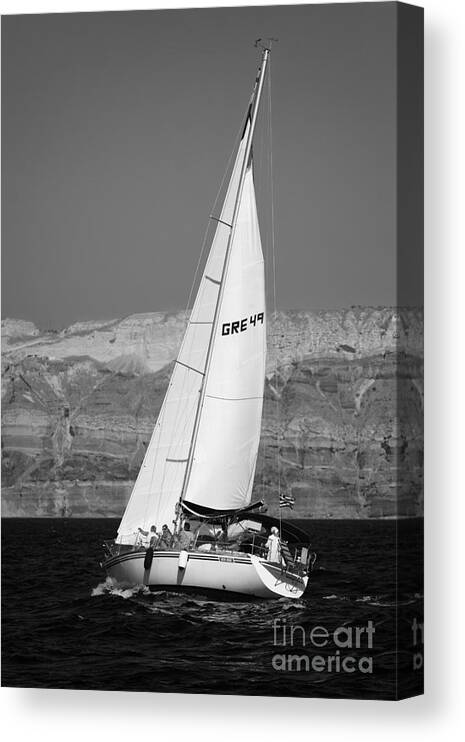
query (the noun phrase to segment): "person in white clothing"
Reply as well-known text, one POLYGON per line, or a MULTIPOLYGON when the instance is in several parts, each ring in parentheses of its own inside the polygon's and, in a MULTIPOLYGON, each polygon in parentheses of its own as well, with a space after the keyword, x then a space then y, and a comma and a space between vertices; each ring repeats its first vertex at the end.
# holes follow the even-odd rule
POLYGON ((281 563, 281 552, 280 543, 279 532, 277 527, 273 526, 265 546, 266 546, 267 550, 267 561, 272 562, 281 563))
POLYGON ((140 536, 144 538, 143 545, 147 548, 154 548, 159 537, 156 530, 156 526, 152 525, 149 532, 145 530, 140 527, 138 529, 140 536))

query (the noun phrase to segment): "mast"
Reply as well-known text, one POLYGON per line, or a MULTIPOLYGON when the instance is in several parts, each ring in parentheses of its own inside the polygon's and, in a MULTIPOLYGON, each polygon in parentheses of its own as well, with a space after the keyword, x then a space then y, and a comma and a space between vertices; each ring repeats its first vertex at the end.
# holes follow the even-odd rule
MULTIPOLYGON (((260 39, 255 43, 262 48, 262 55, 261 64, 258 70, 245 123, 244 131, 246 130, 248 121, 250 122, 243 159, 230 228, 230 232, 227 244, 218 293, 206 357, 204 374, 199 393, 199 399, 196 412, 192 436, 190 444, 186 469, 179 501, 180 505, 185 498, 192 469, 196 443, 206 391, 213 350, 213 342, 219 325, 219 314, 223 298, 225 283, 236 227, 243 188, 251 154, 253 138, 263 89, 264 81, 271 48, 271 39, 269 47, 260 44, 260 39)), ((176 526, 179 521, 180 513, 180 508, 176 518, 176 526)))

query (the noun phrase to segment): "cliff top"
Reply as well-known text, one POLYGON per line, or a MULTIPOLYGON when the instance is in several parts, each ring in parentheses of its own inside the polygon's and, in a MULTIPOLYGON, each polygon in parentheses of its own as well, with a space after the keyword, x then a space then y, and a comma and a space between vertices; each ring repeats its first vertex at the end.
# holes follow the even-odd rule
MULTIPOLYGON (((17 361, 29 356, 43 357, 55 360, 86 356, 115 368, 129 366, 139 373, 161 369, 174 359, 179 348, 186 322, 186 312, 180 311, 135 314, 120 319, 77 322, 62 330, 41 331, 31 322, 9 318, 2 321, 2 352, 3 362, 17 361)), ((268 369, 273 369, 278 361, 281 366, 306 357, 315 358, 346 355, 353 358, 401 350, 416 355, 422 355, 423 314, 421 308, 363 307, 353 307, 343 310, 304 311, 300 310, 279 311, 268 317, 268 369)))

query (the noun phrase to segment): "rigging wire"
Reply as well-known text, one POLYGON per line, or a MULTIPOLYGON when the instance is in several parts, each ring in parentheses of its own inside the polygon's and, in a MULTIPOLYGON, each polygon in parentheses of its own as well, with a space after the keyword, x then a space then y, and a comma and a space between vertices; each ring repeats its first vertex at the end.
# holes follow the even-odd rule
MULTIPOLYGON (((272 68, 271 57, 269 61, 268 78, 268 106, 269 128, 269 161, 270 183, 271 217, 271 241, 272 263, 273 293, 273 319, 276 329, 277 313, 276 265, 275 215, 274 200, 274 174, 273 151, 272 108, 272 68)), ((278 502, 280 540, 282 535, 281 481, 280 456, 280 431, 281 427, 280 412, 279 382, 278 377, 278 359, 277 348, 274 349, 275 357, 274 370, 276 382, 276 406, 277 444, 277 468, 278 502)))
MULTIPOLYGON (((267 195, 264 186, 268 178, 268 141, 267 137, 268 133, 268 112, 266 107, 261 115, 264 124, 256 129, 253 153, 254 182, 257 201, 262 204, 267 202, 267 195)), ((263 497, 266 490, 266 463, 267 443, 266 432, 263 436, 263 428, 265 401, 265 388, 263 392, 262 427, 262 435, 260 436, 259 447, 256 458, 256 464, 258 464, 260 458, 262 462, 260 498, 263 497)), ((259 219, 262 246, 265 274, 269 263, 269 220, 267 215, 267 219, 262 224, 259 219)), ((266 350, 266 336, 265 334, 264 342, 266 350)), ((267 303, 265 294, 265 310, 267 303)), ((266 377, 263 383, 266 384, 266 377)))

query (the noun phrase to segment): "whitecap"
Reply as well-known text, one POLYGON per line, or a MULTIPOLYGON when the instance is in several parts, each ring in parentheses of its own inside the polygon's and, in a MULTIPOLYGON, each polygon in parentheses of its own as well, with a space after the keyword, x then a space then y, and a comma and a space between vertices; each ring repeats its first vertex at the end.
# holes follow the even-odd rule
POLYGON ((126 588, 120 587, 111 577, 107 577, 105 581, 100 583, 92 590, 91 595, 93 597, 108 594, 114 597, 120 597, 124 599, 130 598, 139 593, 147 594, 151 593, 148 587, 143 585, 137 585, 126 588))

